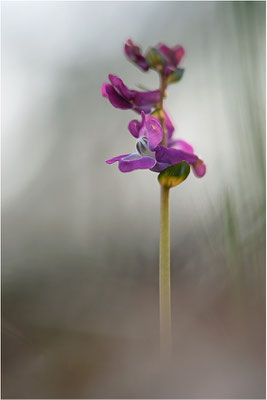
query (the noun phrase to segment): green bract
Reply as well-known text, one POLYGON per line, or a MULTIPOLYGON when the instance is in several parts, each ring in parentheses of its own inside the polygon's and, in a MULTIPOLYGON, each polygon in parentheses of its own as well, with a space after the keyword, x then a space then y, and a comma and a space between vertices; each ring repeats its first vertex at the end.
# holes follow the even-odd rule
POLYGON ((165 67, 166 62, 164 58, 160 52, 155 48, 150 48, 146 56, 146 60, 150 68, 153 68, 158 70, 163 69, 164 65, 165 67))
POLYGON ((177 69, 169 75, 167 79, 168 83, 172 83, 177 82, 182 78, 184 71, 184 69, 179 68, 177 69))
POLYGON ((159 183, 163 186, 167 188, 175 187, 181 183, 186 179, 190 172, 190 168, 189 164, 185 161, 183 161, 179 163, 168 167, 159 174, 158 179, 159 183))

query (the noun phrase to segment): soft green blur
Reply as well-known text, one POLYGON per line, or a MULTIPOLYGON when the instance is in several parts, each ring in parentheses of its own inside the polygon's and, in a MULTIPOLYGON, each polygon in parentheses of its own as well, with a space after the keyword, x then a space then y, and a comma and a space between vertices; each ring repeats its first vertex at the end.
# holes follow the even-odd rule
POLYGON ((265 2, 168 2, 3 2, 2 7, 2 355, 2 398, 265 398, 265 392, 265 32, 265 2), (191 173, 186 181, 171 190, 171 265, 173 332, 173 367, 167 382, 159 379, 158 251, 159 229, 159 184, 155 173, 144 170, 122 175, 115 166, 104 164, 107 158, 134 151, 135 142, 127 130, 127 124, 137 116, 131 111, 117 110, 101 97, 100 88, 109 73, 118 74, 129 87, 156 89, 159 83, 155 72, 142 73, 123 56, 123 43, 130 37, 144 49, 161 41, 171 46, 181 43, 186 50, 184 79, 169 88, 166 107, 176 127, 176 136, 189 141, 207 164, 207 175, 199 180, 191 173))

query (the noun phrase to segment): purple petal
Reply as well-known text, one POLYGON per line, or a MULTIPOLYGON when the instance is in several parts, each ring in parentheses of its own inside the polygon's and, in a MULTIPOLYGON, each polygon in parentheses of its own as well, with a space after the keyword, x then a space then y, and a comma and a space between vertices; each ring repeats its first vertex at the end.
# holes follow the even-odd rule
POLYGON ((149 66, 145 58, 141 55, 139 56, 137 56, 136 63, 137 65, 145 71, 148 71, 149 70, 149 66))
POLYGON ((167 163, 171 165, 173 165, 182 161, 186 161, 191 164, 197 163, 198 159, 199 158, 195 155, 184 151, 171 148, 167 148, 167 147, 159 145, 155 150, 156 160, 160 162, 167 163))
POLYGON ((156 104, 159 103, 160 99, 160 93, 159 89, 154 91, 142 92, 134 91, 134 96, 133 101, 134 99, 134 104, 139 107, 150 105, 151 106, 156 104))
POLYGON ((169 48, 169 47, 161 43, 157 45, 157 48, 161 53, 164 57, 166 61, 166 65, 164 69, 164 75, 167 76, 171 74, 177 67, 185 53, 185 51, 183 47, 178 45, 173 48, 169 48))
POLYGON ((133 107, 133 110, 140 114, 143 112, 146 114, 149 114, 150 113, 152 109, 152 105, 144 105, 140 107, 136 106, 133 107))
POLYGON ((130 172, 134 170, 141 169, 150 169, 156 164, 156 160, 150 157, 143 157, 138 154, 133 153, 124 158, 120 161, 119 162, 119 170, 122 172, 130 172))
POLYGON ((164 111, 165 121, 164 120, 165 127, 167 131, 168 136, 169 140, 171 138, 174 131, 174 127, 166 111, 164 111))
POLYGON ((102 96, 108 98, 108 96, 106 90, 106 86, 110 84, 108 83, 103 83, 101 89, 102 96))
POLYGON ((176 68, 185 54, 185 51, 183 47, 179 45, 173 48, 173 53, 176 65, 176 68))
POLYGON ((140 134, 141 129, 145 126, 146 117, 146 113, 142 110, 140 110, 141 116, 141 122, 137 121, 139 120, 131 120, 128 126, 129 131, 131 132, 134 137, 138 138, 139 136, 146 136, 146 134, 141 132, 141 135, 140 134))
POLYGON ((166 59, 169 65, 171 65, 177 67, 178 63, 179 64, 185 53, 185 51, 183 47, 179 45, 176 46, 172 48, 170 48, 167 46, 163 44, 159 44, 158 43, 157 48, 163 55, 166 59))
POLYGON ((114 157, 105 161, 107 164, 113 164, 115 162, 119 161, 125 157, 129 156, 131 154, 127 153, 129 154, 126 154, 114 157))
POLYGON ((183 140, 179 140, 181 139, 177 140, 173 140, 169 141, 168 147, 170 147, 178 150, 182 150, 189 153, 194 153, 194 149, 193 148, 190 144, 183 140))
POLYGON ((130 100, 133 98, 134 92, 134 91, 128 89, 121 79, 115 75, 109 74, 109 79, 112 85, 126 100, 130 100))
POLYGON ((170 60, 172 56, 172 51, 169 47, 164 44, 159 43, 156 47, 162 54, 166 59, 167 61, 171 61, 170 60))
POLYGON ((139 137, 139 132, 142 126, 142 123, 137 120, 133 120, 129 122, 128 128, 129 130, 132 135, 137 138, 139 137))
POLYGON ((139 133, 139 137, 144 136, 148 138, 148 143, 150 151, 154 151, 156 147, 160 144, 163 138, 163 133, 161 125, 157 119, 149 115, 147 115, 143 114, 142 113, 142 118, 145 115, 145 120, 143 121, 143 125, 139 133))
POLYGON ((141 112, 141 117, 142 119, 141 124, 144 125, 146 120, 146 113, 145 112, 141 112))
POLYGON ((165 163, 161 163, 157 162, 153 168, 150 169, 154 172, 160 172, 167 168, 168 166, 169 168, 169 164, 165 163))
POLYGON ((140 49, 138 46, 134 45, 131 39, 128 39, 124 47, 125 54, 130 58, 130 60, 137 64, 139 67, 146 71, 149 69, 149 66, 145 58, 141 53, 140 49))
POLYGON ((105 93, 107 94, 108 98, 111 103, 115 108, 124 109, 129 109, 133 108, 133 105, 118 94, 111 84, 106 84, 105 87, 105 93))
POLYGON ((206 166, 204 162, 201 160, 199 158, 197 162, 193 164, 193 171, 197 177, 203 177, 205 175, 206 171, 206 166))

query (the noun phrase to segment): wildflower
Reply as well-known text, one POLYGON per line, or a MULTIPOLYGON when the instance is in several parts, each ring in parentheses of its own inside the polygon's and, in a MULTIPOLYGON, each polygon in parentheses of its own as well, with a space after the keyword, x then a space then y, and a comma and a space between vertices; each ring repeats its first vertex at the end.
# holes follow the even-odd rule
POLYGON ((109 77, 111 84, 107 83, 104 83, 101 90, 104 97, 108 98, 110 102, 115 108, 124 109, 132 109, 139 113, 143 111, 146 113, 150 113, 152 109, 155 105, 159 103, 160 99, 160 90, 142 92, 128 89, 121 79, 118 77, 110 74, 109 77))
POLYGON ((142 112, 142 121, 133 120, 129 123, 128 128, 131 134, 138 139, 136 146, 138 152, 123 155, 115 157, 106 161, 109 165, 117 161, 119 162, 119 168, 121 172, 129 172, 138 169, 150 169, 155 172, 160 172, 169 166, 176 164, 182 161, 186 161, 191 165, 196 176, 201 177, 205 175, 206 167, 203 161, 195 154, 192 146, 188 143, 180 139, 176 140, 172 138, 174 127, 166 112, 165 113, 165 126, 167 127, 168 137, 168 141, 167 146, 160 145, 163 138, 163 133, 161 125, 157 118, 142 112))
POLYGON ((134 137, 138 139, 136 144, 137 152, 135 153, 126 154, 115 157, 106 161, 106 163, 111 164, 117 161, 119 162, 119 170, 122 172, 129 172, 138 169, 150 169, 154 167, 157 162, 155 158, 155 151, 157 147, 161 142, 163 138, 163 133, 162 128, 158 120, 155 118, 142 112, 142 122, 135 120, 130 122, 129 126, 129 130, 134 137))
POLYGON ((149 70, 149 66, 144 56, 142 55, 139 47, 135 45, 134 44, 131 39, 128 39, 125 45, 124 44, 124 49, 125 53, 131 61, 138 65, 139 67, 145 71, 149 70))
POLYGON ((160 90, 141 92, 128 89, 124 84, 121 79, 113 75, 109 75, 110 83, 102 84, 102 95, 108 99, 114 107, 122 109, 132 109, 141 114, 141 121, 136 119, 129 122, 128 129, 137 141, 136 146, 137 152, 120 155, 105 161, 108 165, 118 162, 119 170, 124 173, 140 169, 148 169, 155 172, 159 172, 158 178, 161 193, 160 202, 159 279, 160 327, 161 354, 163 364, 171 363, 172 347, 171 316, 171 295, 170 290, 171 286, 170 275, 170 229, 169 190, 179 185, 189 176, 191 166, 196 176, 201 177, 205 175, 206 171, 205 163, 196 155, 192 146, 183 140, 173 138, 174 127, 168 115, 164 109, 163 103, 168 85, 180 81, 184 71, 179 65, 185 52, 182 46, 177 46, 170 48, 164 44, 160 43, 156 46, 150 48, 144 57, 139 48, 129 39, 124 46, 124 50, 129 59, 146 72, 150 68, 158 72, 160 80, 160 90))
MULTIPOLYGON (((160 172, 169 166, 182 161, 186 161, 192 165, 194 172, 196 176, 200 177, 204 176, 206 172, 206 168, 205 163, 201 160, 195 155, 193 147, 187 142, 181 139, 173 139, 174 128, 173 124, 169 116, 165 110, 163 110, 164 123, 164 127, 167 134, 167 146, 159 146, 165 148, 160 150, 158 149, 156 153, 156 159, 159 161, 152 170, 156 172, 160 172), (179 151, 177 152, 171 150, 169 155, 168 149, 174 149, 179 151), (166 157, 168 153, 169 157, 166 157)), ((156 109, 153 114, 159 121, 160 112, 156 109)))

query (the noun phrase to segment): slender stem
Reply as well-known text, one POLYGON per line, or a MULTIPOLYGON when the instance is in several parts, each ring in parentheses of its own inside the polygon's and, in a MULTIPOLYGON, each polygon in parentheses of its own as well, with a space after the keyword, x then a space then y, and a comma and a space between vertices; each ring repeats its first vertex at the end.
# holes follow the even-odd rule
MULTIPOLYGON (((160 305, 160 339, 161 357, 164 365, 168 365, 171 358, 172 337, 171 332, 171 297, 170 274, 170 232, 169 209, 169 188, 161 186, 160 215, 160 236, 159 269, 159 283, 160 305)), ((166 78, 161 73, 161 85, 160 89, 161 97, 160 102, 158 106, 160 111, 160 120, 163 131, 163 139, 161 143, 163 145, 167 145, 167 133, 165 129, 164 119, 165 119, 163 108, 163 101, 167 84, 166 78)))
POLYGON ((169 209, 169 188, 161 186, 161 194, 160 217, 160 251, 159 274, 160 309, 160 340, 161 356, 167 363, 171 357, 171 344, 172 340, 171 335, 171 299, 170 276, 170 232, 169 209))

